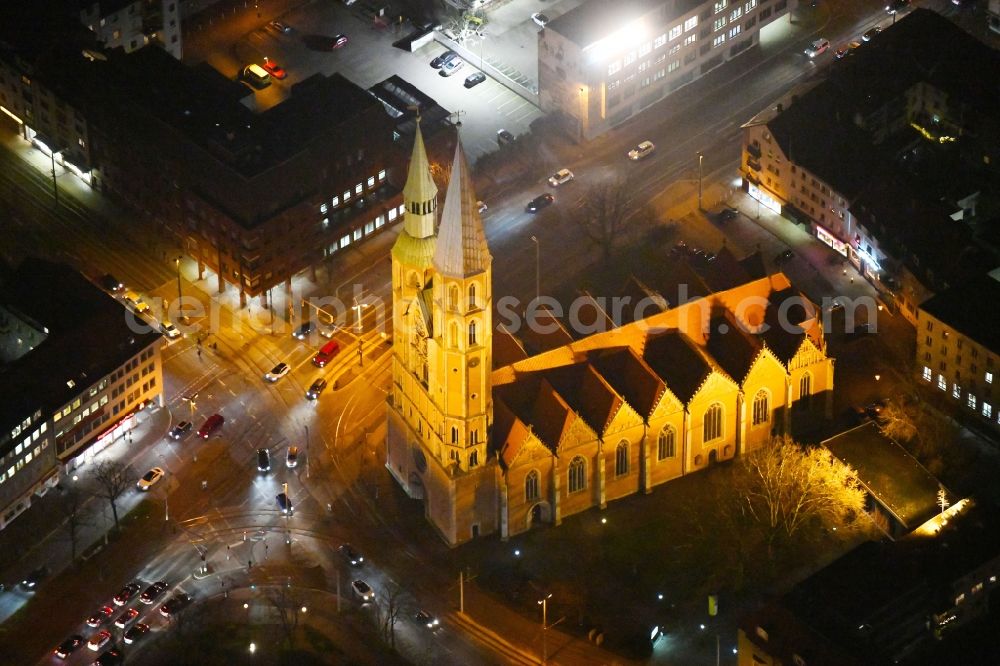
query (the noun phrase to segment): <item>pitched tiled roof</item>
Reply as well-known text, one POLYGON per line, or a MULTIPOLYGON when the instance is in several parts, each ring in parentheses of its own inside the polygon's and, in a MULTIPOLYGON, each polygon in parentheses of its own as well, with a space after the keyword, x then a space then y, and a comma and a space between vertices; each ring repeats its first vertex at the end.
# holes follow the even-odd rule
POLYGON ((566 329, 561 321, 547 308, 533 308, 523 316, 518 335, 526 350, 532 355, 560 347, 572 342, 573 338, 566 329))
POLYGON ((502 324, 497 327, 492 336, 492 347, 494 367, 500 368, 514 363, 523 359, 528 358, 528 354, 519 340, 507 330, 508 329, 502 324))
POLYGON ((753 363, 759 355, 762 347, 762 340, 748 333, 730 312, 725 311, 711 317, 708 344, 708 351, 725 372, 739 384, 743 383, 753 363))
POLYGON ((505 469, 509 468, 530 437, 530 432, 528 428, 501 399, 494 403, 494 418, 489 438, 490 445, 505 469))
POLYGON ((649 417, 667 391, 665 382, 629 347, 598 350, 589 355, 589 360, 605 379, 641 417, 649 417))
POLYGON ((798 351, 806 337, 806 333, 800 325, 804 320, 805 316, 802 306, 795 305, 782 309, 782 303, 789 298, 800 298, 799 293, 790 288, 772 293, 765 316, 765 327, 762 336, 767 345, 781 362, 787 365, 798 351))
POLYGON ((712 367, 685 336, 675 329, 660 332, 654 332, 647 338, 643 358, 682 402, 688 403, 711 373, 712 367))
POLYGON ((528 373, 518 376, 514 382, 493 388, 494 397, 504 402, 520 421, 531 427, 536 436, 546 447, 555 452, 565 432, 570 426, 575 417, 569 406, 547 380, 537 373, 528 373))
POLYGON ((666 310, 669 306, 665 298, 634 275, 631 275, 623 288, 619 292, 622 305, 621 311, 620 324, 626 324, 635 321, 640 310, 646 313, 646 316, 666 310))
POLYGON ((588 291, 583 291, 573 303, 574 311, 569 314, 576 319, 577 327, 571 327, 570 334, 574 337, 579 339, 593 333, 610 330, 617 326, 605 308, 607 304, 598 301, 588 291))
POLYGON ((598 435, 602 435, 622 405, 622 399, 603 379, 589 363, 583 362, 554 369, 544 372, 544 376, 559 393, 562 398, 598 435))

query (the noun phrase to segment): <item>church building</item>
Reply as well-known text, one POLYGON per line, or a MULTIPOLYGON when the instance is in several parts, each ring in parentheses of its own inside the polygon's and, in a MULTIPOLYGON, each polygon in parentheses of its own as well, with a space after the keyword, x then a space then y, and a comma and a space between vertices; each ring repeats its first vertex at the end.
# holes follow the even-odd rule
POLYGON ((563 518, 655 486, 754 449, 775 433, 789 432, 794 418, 830 417, 834 360, 828 357, 818 309, 779 272, 699 291, 694 299, 669 299, 656 294, 642 301, 642 317, 611 317, 592 296, 582 309, 606 322, 598 332, 575 336, 553 315, 538 327, 539 315, 522 321, 521 331, 493 323, 492 262, 461 142, 457 145, 448 185, 439 214, 438 193, 418 128, 404 191, 405 221, 392 251, 393 367, 388 415, 387 468, 409 496, 424 501, 426 517, 450 546, 498 531, 502 539, 542 524, 559 525, 563 518))

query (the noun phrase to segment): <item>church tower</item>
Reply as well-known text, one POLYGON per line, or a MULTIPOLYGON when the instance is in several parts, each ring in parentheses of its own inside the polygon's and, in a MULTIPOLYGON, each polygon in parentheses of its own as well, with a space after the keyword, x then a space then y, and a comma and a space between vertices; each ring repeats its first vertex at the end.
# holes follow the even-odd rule
POLYGON ((432 178, 418 127, 404 194, 406 221, 392 251, 393 317, 393 383, 388 413, 387 468, 411 497, 424 500, 426 516, 451 546, 497 529, 496 465, 487 458, 487 433, 492 420, 492 272, 492 264, 465 155, 458 141, 439 225, 435 231, 437 190, 432 178))

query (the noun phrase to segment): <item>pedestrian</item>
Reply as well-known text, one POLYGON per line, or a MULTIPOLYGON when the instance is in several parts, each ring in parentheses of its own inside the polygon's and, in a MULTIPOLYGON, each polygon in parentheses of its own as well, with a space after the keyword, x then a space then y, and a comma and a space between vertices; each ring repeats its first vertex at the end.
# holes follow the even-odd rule
POLYGON ((200 359, 201 355, 201 351, 200 346, 197 350, 197 355, 200 359))

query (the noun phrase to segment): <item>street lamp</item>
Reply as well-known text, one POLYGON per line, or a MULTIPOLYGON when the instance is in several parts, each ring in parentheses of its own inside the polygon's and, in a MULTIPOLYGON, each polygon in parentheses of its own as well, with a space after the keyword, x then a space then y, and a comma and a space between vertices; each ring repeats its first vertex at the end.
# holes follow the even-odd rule
POLYGON ((536 304, 540 297, 540 245, 536 236, 532 235, 530 240, 535 244, 536 252, 536 304))
POLYGON ((543 616, 542 627, 543 631, 542 638, 543 645, 542 664, 547 663, 547 601, 553 596, 550 592, 547 596, 537 602, 538 604, 542 606, 543 616))
POLYGON ((579 91, 580 108, 579 131, 579 142, 582 143, 585 137, 584 126, 586 113, 585 98, 585 86, 580 86, 579 91))
POLYGON ((698 208, 700 212, 702 209, 702 188, 703 166, 703 154, 700 152, 698 152, 698 208))
POLYGON ((309 430, 308 425, 304 425, 305 434, 306 450, 306 475, 308 480, 310 477, 310 461, 311 457, 310 452, 310 445, 309 430))
POLYGON ((183 306, 182 287, 180 269, 181 256, 178 256, 175 260, 176 274, 178 294, 178 318, 181 323, 186 323, 187 319, 182 310, 183 306))

